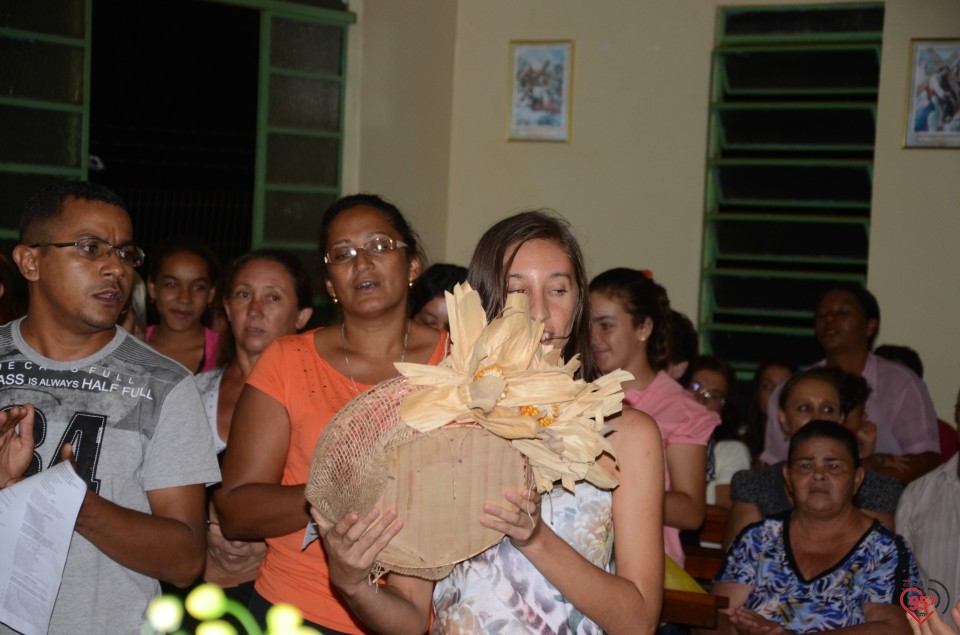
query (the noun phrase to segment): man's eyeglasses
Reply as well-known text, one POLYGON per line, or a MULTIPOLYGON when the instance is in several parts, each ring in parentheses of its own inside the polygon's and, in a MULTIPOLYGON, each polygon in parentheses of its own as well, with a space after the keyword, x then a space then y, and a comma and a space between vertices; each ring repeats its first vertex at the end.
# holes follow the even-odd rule
POLYGON ((81 257, 91 260, 104 260, 110 257, 111 253, 115 253, 122 264, 132 267, 138 267, 143 263, 145 256, 144 251, 135 245, 130 244, 118 246, 98 238, 83 238, 75 242, 49 243, 36 243, 28 246, 32 248, 43 247, 51 247, 60 248, 75 247, 81 257))
POLYGON ((345 264, 351 262, 362 251, 371 256, 380 256, 388 253, 398 248, 408 247, 407 243, 387 237, 376 237, 361 245, 356 247, 352 246, 338 246, 331 249, 324 257, 325 264, 345 264))
POLYGON ((707 402, 713 402, 719 404, 721 407, 725 405, 726 397, 722 392, 713 391, 713 392, 706 390, 697 382, 692 382, 690 386, 690 390, 701 404, 706 405, 707 402))

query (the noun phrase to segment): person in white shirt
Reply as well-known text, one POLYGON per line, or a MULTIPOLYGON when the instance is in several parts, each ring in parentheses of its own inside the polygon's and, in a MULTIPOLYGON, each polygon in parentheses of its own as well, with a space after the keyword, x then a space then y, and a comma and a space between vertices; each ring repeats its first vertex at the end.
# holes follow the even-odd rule
MULTIPOLYGON (((925 590, 933 588, 942 593, 940 585, 932 584, 934 580, 942 584, 950 595, 950 600, 956 600, 960 590, 960 543, 957 539, 958 521, 960 517, 960 455, 954 455, 950 460, 933 471, 908 485, 900 499, 896 514, 896 530, 906 539, 912 548, 923 578, 917 586, 925 590)), ((953 613, 948 611, 943 614, 943 621, 954 628, 958 627, 953 613)), ((955 409, 955 422, 960 423, 960 394, 955 409)), ((947 599, 942 610, 946 611, 947 599)))

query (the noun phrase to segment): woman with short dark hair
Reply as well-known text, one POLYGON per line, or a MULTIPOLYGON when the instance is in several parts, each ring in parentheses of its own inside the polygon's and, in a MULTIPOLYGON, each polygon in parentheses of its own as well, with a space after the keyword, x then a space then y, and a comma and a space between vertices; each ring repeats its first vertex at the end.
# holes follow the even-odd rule
POLYGON ((722 611, 719 633, 776 633, 845 632, 887 635, 911 632, 899 603, 901 592, 919 578, 918 568, 903 538, 861 512, 852 501, 864 478, 855 436, 838 423, 816 420, 806 425, 790 439, 789 458, 782 473, 795 508, 787 514, 763 520, 745 529, 730 548, 711 593, 729 598, 729 608, 722 611))

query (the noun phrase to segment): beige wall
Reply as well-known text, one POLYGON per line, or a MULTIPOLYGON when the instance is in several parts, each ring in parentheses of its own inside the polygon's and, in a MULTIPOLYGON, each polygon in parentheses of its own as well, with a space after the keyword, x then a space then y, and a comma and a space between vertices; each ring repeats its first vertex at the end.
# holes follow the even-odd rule
MULTIPOLYGON (((364 32, 363 91, 359 183, 413 205, 434 257, 465 264, 479 235, 491 222, 522 208, 553 206, 573 223, 585 247, 591 274, 619 265, 653 269, 680 311, 697 314, 710 63, 717 6, 759 2, 700 0, 609 0, 601 3, 578 0, 364 0, 358 30, 364 32), (505 142, 509 41, 524 39, 570 39, 575 41, 571 143, 505 142), (434 110, 449 118, 448 145, 444 145, 434 110), (450 112, 431 100, 453 94, 450 112), (413 127, 430 137, 429 144, 407 131, 413 127), (448 52, 452 36, 453 52, 445 61, 434 56, 448 52), (397 51, 398 43, 421 51, 397 51)), ((960 315, 960 252, 949 241, 960 236, 960 208, 953 184, 960 169, 960 150, 901 150, 908 50, 910 37, 960 37, 960 3, 955 0, 888 0, 878 121, 870 281, 884 308, 880 341, 909 344, 919 350, 927 367, 927 379, 940 415, 951 420, 953 399, 960 384, 960 347, 950 319, 960 315)))
POLYGON ((454 51, 457 2, 443 0, 353 0, 349 6, 358 16, 358 22, 350 31, 348 48, 347 138, 344 161, 344 192, 361 191, 379 193, 392 201, 408 214, 422 236, 431 260, 440 261, 444 254, 447 225, 452 95, 454 72, 454 51))
POLYGON ((887 1, 877 134, 868 286, 876 293, 882 309, 882 324, 877 342, 907 344, 919 351, 925 366, 925 378, 941 418, 953 422, 953 407, 960 384, 960 331, 957 326, 960 315, 960 197, 955 190, 960 173, 960 150, 902 149, 910 38, 960 37, 960 4, 957 0, 887 1))

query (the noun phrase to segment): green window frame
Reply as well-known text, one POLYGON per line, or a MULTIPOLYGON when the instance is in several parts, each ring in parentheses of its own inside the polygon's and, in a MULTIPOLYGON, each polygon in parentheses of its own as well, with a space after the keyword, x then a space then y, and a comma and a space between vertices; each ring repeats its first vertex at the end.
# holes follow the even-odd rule
MULTIPOLYGON (((209 0, 260 12, 260 52, 256 152, 254 175, 251 248, 272 247, 288 249, 298 254, 320 284, 316 244, 321 212, 341 195, 348 31, 357 18, 355 13, 300 2, 280 0, 209 0)), ((11 4, 0 32, 0 112, 0 190, 6 194, 0 206, 0 240, 15 240, 24 199, 56 180, 88 178, 92 0, 33 0, 11 4)))
POLYGON ((36 0, 9 4, 5 8, 5 25, 0 30, 0 104, 0 189, 4 194, 0 209, 0 240, 15 241, 22 208, 20 203, 34 192, 58 180, 86 178, 89 136, 91 15, 91 0, 36 0))
POLYGON ((273 247, 285 249, 297 254, 308 268, 315 285, 315 303, 322 316, 330 313, 332 306, 322 292, 317 242, 322 212, 341 195, 344 132, 348 28, 357 18, 353 13, 267 2, 261 17, 260 45, 261 49, 252 235, 253 248, 273 247))
POLYGON ((720 8, 713 59, 698 325, 702 350, 728 360, 745 380, 772 354, 798 365, 816 360, 819 351, 813 334, 813 304, 827 285, 837 281, 866 282, 868 258, 875 127, 884 6, 875 2, 841 5, 720 8))

